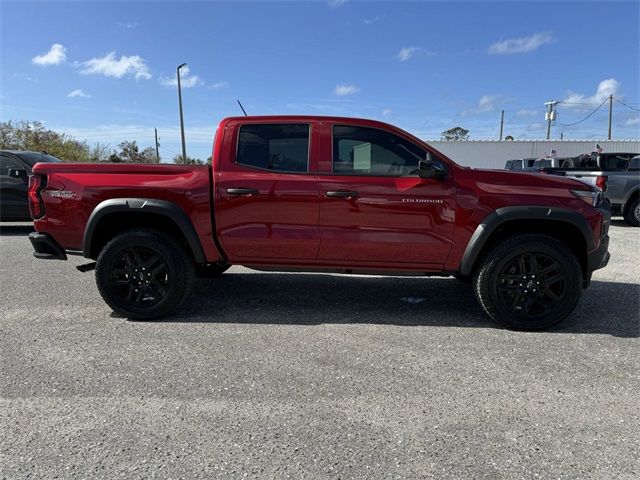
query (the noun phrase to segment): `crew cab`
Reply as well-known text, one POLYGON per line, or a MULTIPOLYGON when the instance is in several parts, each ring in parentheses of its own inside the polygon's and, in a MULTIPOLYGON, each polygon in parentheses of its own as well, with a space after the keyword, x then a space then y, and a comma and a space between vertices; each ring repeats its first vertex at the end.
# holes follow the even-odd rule
POLYGON ((269 271, 303 271, 401 275, 450 276, 472 282, 478 301, 491 318, 510 328, 534 330, 548 327, 567 317, 575 307, 594 270, 607 265, 610 212, 600 190, 575 180, 548 175, 478 170, 462 167, 423 141, 398 128, 373 120, 308 116, 227 117, 219 124, 213 145, 212 166, 105 164, 37 164, 30 179, 29 199, 36 232, 29 235, 38 259, 65 259, 73 253, 96 261, 79 269, 94 269, 100 295, 115 312, 130 318, 151 320, 174 311, 188 296, 196 275, 219 275, 234 264, 269 271))

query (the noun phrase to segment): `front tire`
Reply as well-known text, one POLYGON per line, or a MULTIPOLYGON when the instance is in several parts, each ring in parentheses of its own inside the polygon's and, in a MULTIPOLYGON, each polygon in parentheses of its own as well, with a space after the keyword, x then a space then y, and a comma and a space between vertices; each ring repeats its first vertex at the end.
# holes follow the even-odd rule
POLYGON ((194 282, 194 263, 182 246, 172 238, 153 231, 143 230, 131 230, 118 235, 108 242, 102 250, 97 260, 96 271, 96 282, 101 295, 107 304, 116 312, 131 319, 154 319, 168 314, 174 310, 188 297, 194 282))
POLYGON ((636 227, 640 227, 640 197, 638 197, 628 203, 624 211, 624 218, 626 222, 632 226, 636 227))
POLYGON ((485 256, 474 276, 474 291, 479 302, 487 314, 497 322, 509 328, 519 330, 540 330, 545 329, 562 321, 573 311, 581 295, 583 282, 581 268, 575 255, 561 242, 553 238, 542 235, 527 234, 513 237, 501 243, 485 256))

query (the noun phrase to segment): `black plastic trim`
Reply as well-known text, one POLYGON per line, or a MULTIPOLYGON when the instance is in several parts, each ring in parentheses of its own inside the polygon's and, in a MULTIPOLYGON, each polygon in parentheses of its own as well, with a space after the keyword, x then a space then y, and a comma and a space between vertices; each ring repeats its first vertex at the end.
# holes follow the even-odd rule
POLYGON ((101 219, 106 215, 119 212, 138 212, 142 214, 147 213, 152 213, 162 215, 172 220, 178 227, 185 237, 195 259, 196 263, 206 263, 206 258, 198 236, 189 218, 182 208, 174 203, 164 200, 141 198, 118 198, 106 200, 97 205, 90 216, 85 229, 83 241, 83 256, 90 259, 91 251, 91 244, 94 232, 101 219))
POLYGON ((31 232, 28 237, 34 249, 34 257, 47 260, 67 260, 67 256, 63 248, 49 235, 45 233, 31 232))
POLYGON ((489 214, 477 227, 468 244, 460 264, 460 275, 470 275, 474 265, 482 249, 491 235, 500 225, 513 220, 549 220, 570 223, 579 229, 585 241, 587 252, 594 250, 594 242, 591 230, 587 219, 577 212, 566 208, 538 206, 511 206, 498 209, 489 214))

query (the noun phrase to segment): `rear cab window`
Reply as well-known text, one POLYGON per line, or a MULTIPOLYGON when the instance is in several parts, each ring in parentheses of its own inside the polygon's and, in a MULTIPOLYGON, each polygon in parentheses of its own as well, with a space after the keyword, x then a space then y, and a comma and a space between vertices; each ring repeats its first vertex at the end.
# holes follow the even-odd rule
POLYGON ((246 124, 240 126, 238 138, 236 157, 236 163, 246 167, 277 172, 302 173, 308 173, 309 166, 310 124, 246 124))

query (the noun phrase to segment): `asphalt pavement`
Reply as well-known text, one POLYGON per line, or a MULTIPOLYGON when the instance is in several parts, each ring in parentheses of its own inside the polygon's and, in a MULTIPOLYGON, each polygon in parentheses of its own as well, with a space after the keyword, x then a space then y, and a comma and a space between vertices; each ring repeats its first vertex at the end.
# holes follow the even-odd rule
POLYGON ((2 224, 0 231, 0 478, 270 478, 605 479, 640 479, 640 231, 615 220, 611 232, 611 265, 597 272, 570 319, 545 333, 507 332, 490 322, 477 304, 469 286, 452 279, 262 273, 235 267, 217 279, 200 279, 187 306, 177 314, 157 322, 128 321, 113 314, 99 296, 92 272, 82 274, 74 268, 85 260, 72 256, 68 262, 35 260, 31 254, 28 224, 2 224))

